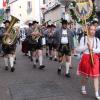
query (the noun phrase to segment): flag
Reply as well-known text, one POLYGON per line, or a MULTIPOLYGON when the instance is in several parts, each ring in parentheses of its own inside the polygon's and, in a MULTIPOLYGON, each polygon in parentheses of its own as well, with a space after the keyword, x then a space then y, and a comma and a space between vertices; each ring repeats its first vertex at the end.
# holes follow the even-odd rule
POLYGON ((7 6, 7 1, 5 0, 3 0, 3 8, 6 8, 7 6))

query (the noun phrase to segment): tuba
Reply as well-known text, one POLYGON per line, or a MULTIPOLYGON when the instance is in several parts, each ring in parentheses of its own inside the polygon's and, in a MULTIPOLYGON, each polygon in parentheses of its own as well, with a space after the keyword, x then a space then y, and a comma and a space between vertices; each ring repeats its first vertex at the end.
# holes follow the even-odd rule
POLYGON ((19 21, 19 19, 15 18, 17 17, 11 16, 11 19, 10 24, 6 32, 6 33, 10 34, 8 37, 6 34, 3 38, 3 44, 10 45, 14 44, 15 41, 17 36, 17 32, 15 32, 13 28, 12 28, 17 21, 19 21))

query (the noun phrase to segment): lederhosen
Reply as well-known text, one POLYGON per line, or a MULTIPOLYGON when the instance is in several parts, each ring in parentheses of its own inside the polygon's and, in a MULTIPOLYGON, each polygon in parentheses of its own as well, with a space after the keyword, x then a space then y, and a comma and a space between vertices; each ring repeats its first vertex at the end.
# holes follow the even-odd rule
POLYGON ((71 49, 69 44, 69 40, 67 35, 68 34, 67 31, 66 29, 66 32, 67 34, 63 34, 63 32, 60 38, 61 42, 60 41, 59 52, 59 56, 63 56, 66 55, 70 56, 71 54, 71 49))
POLYGON ((55 32, 54 30, 53 35, 53 41, 52 46, 53 44, 53 49, 56 49, 57 51, 58 46, 58 42, 56 41, 55 32))
MULTIPOLYGON (((2 47, 2 49, 4 53, 4 55, 10 54, 14 54, 16 49, 16 47, 17 39, 15 39, 14 43, 10 45, 4 44, 3 42, 2 47)), ((6 33, 6 28, 5 31, 6 33)), ((13 29, 13 31, 14 31, 14 30, 13 29)))
MULTIPOLYGON (((43 43, 43 39, 45 39, 44 36, 42 36, 38 39, 37 48, 38 49, 40 50, 44 48, 42 47, 45 46, 45 43, 43 43)), ((45 41, 44 40, 44 42, 45 42, 45 41)))
POLYGON ((53 39, 54 41, 53 35, 51 36, 48 35, 47 38, 47 44, 49 48, 49 50, 53 50, 53 39))
MULTIPOLYGON (((31 41, 31 47, 32 45, 31 50, 34 51, 43 49, 44 44, 42 43, 42 39, 45 37, 41 36, 37 39, 32 39, 32 35, 30 39, 31 41)), ((40 33, 40 30, 39 31, 40 33)), ((33 32, 34 32, 34 31, 33 30, 33 32)))

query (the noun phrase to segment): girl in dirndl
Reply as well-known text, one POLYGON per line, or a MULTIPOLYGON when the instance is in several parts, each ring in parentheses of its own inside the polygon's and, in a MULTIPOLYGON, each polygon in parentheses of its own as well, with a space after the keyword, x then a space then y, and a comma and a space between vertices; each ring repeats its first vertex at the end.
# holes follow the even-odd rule
POLYGON ((78 49, 82 51, 83 53, 82 57, 79 64, 78 71, 77 71, 78 73, 77 74, 82 76, 82 78, 81 82, 82 86, 81 90, 82 94, 87 94, 86 89, 86 81, 87 77, 91 77, 93 80, 94 84, 95 96, 97 100, 100 100, 99 89, 99 77, 100 73, 99 66, 99 59, 97 55, 97 53, 100 53, 100 40, 97 38, 95 36, 96 27, 93 25, 89 25, 88 28, 88 36, 86 36, 82 37, 80 41, 80 45, 78 49), (93 53, 93 57, 92 55, 94 62, 94 64, 91 63, 91 56, 89 51, 91 50, 93 53))

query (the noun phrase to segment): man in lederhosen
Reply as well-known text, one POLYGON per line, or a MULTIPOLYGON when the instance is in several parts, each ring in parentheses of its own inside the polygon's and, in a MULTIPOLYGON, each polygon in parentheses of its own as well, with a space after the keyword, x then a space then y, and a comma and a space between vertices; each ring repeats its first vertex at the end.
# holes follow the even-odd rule
POLYGON ((42 34, 37 21, 33 21, 33 32, 31 34, 33 41, 32 45, 33 59, 33 67, 36 68, 36 58, 38 55, 39 65, 39 69, 44 69, 45 67, 43 64, 43 54, 42 50, 43 52, 42 48, 43 50, 42 39, 42 34), (35 37, 36 37, 36 38, 35 39, 35 37))
POLYGON ((71 32, 67 27, 67 23, 68 25, 67 20, 62 20, 62 27, 60 29, 56 30, 55 35, 56 40, 58 44, 58 48, 59 54, 58 53, 60 63, 61 65, 59 67, 57 72, 59 73, 57 74, 61 74, 62 64, 65 60, 65 65, 66 69, 65 72, 65 76, 69 78, 70 76, 69 68, 70 64, 70 62, 71 50, 75 50, 74 49, 73 37, 71 32))
MULTIPOLYGON (((30 23, 29 24, 29 28, 28 28, 26 33, 26 37, 25 41, 26 41, 25 45, 28 53, 28 55, 31 61, 33 61, 32 56, 32 49, 31 51, 32 45, 30 40, 31 36, 32 31, 33 33, 32 25, 34 24, 30 23)), ((23 49, 24 49, 24 48, 23 47, 23 49)))
POLYGON ((48 24, 47 29, 46 33, 47 31, 46 35, 47 35, 46 39, 47 41, 46 42, 48 43, 46 43, 48 47, 48 55, 50 60, 52 60, 53 56, 53 34, 51 25, 49 25, 48 24))
POLYGON ((56 26, 53 24, 51 24, 52 31, 53 37, 53 44, 52 42, 53 46, 53 55, 54 61, 57 61, 58 60, 57 56, 58 57, 57 47, 58 45, 56 44, 58 44, 54 37, 54 34, 56 30, 56 26))
MULTIPOLYGON (((14 64, 15 56, 16 42, 15 43, 10 45, 6 44, 4 44, 3 42, 2 47, 4 54, 4 60, 5 66, 5 70, 8 70, 10 68, 8 67, 10 62, 11 72, 14 72, 15 71, 14 64)), ((7 33, 6 32, 10 24, 10 22, 11 21, 7 20, 4 22, 5 26, 4 32, 3 36, 7 35, 8 36, 11 34, 7 33)))

